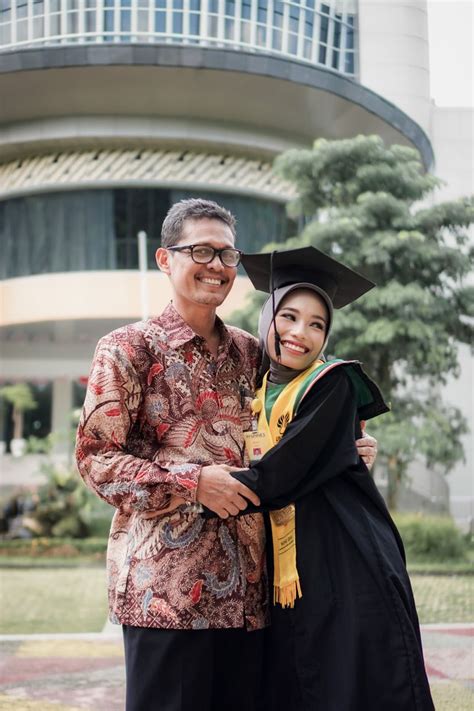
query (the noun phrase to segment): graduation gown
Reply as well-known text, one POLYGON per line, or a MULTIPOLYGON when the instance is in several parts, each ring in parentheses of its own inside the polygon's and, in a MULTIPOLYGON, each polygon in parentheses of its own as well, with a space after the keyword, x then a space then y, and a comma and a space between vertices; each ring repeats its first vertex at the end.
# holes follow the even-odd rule
POLYGON ((410 582, 406 571, 403 545, 397 530, 366 466, 358 456, 354 440, 361 434, 354 385, 343 365, 329 372, 306 394, 280 442, 250 468, 232 475, 257 493, 261 500, 260 510, 277 509, 294 502, 296 507, 296 531, 297 563, 303 595, 292 609, 273 608, 272 625, 268 632, 266 694, 267 711, 407 711, 430 711, 434 709, 424 665, 418 619, 410 582))

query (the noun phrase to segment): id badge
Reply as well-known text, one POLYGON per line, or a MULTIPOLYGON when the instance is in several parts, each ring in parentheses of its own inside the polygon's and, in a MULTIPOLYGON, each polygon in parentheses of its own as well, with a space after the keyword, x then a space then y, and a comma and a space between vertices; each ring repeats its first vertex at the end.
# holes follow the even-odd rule
POLYGON ((247 431, 243 433, 245 442, 246 451, 251 463, 254 462, 259 461, 272 446, 268 436, 265 432, 251 431, 247 431))

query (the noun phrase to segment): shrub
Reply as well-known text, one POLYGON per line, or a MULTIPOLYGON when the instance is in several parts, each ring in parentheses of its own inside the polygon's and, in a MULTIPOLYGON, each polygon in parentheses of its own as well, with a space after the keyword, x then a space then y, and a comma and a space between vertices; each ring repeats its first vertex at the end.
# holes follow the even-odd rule
POLYGON ((87 538, 83 539, 65 538, 52 538, 40 537, 27 540, 21 539, 0 540, 0 555, 5 556, 23 556, 53 558, 58 556, 61 557, 74 557, 82 555, 91 555, 104 556, 107 548, 107 538, 87 538))
POLYGON ((456 526, 453 520, 447 516, 428 516, 420 514, 398 514, 393 516, 404 543, 408 559, 412 561, 427 561, 462 560, 466 555, 468 546, 465 538, 456 526))

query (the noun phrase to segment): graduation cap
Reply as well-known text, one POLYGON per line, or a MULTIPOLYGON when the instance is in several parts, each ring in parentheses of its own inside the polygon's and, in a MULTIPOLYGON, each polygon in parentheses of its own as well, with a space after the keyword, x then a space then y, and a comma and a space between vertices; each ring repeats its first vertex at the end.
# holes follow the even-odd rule
POLYGON ((297 249, 267 253, 251 254, 243 254, 241 261, 250 279, 257 290, 269 293, 284 286, 296 283, 305 283, 318 287, 327 295, 334 308, 339 309, 353 302, 374 287, 374 283, 348 267, 317 249, 311 246, 297 249))
POLYGON ((275 348, 277 356, 280 357, 280 337, 277 331, 275 321, 276 311, 275 290, 294 284, 299 284, 312 287, 323 296, 331 313, 333 308, 339 309, 353 302, 374 287, 374 283, 316 248, 310 246, 297 249, 254 254, 243 254, 241 261, 255 289, 271 294, 272 304, 272 318, 275 334, 275 348))

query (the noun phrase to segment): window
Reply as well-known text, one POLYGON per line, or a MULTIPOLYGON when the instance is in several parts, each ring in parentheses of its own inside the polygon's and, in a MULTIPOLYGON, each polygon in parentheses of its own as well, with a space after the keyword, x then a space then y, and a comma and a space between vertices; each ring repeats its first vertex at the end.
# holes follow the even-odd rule
POLYGON ((138 268, 137 234, 142 229, 148 234, 148 262, 151 268, 154 263, 154 254, 160 242, 161 225, 171 204, 181 199, 198 196, 214 200, 231 210, 237 216, 239 243, 243 249, 257 250, 271 240, 282 241, 292 234, 292 227, 286 216, 285 205, 273 201, 223 193, 155 188, 119 188, 61 192, 21 197, 0 202, 0 238, 3 250, 0 278, 57 272, 138 268))

